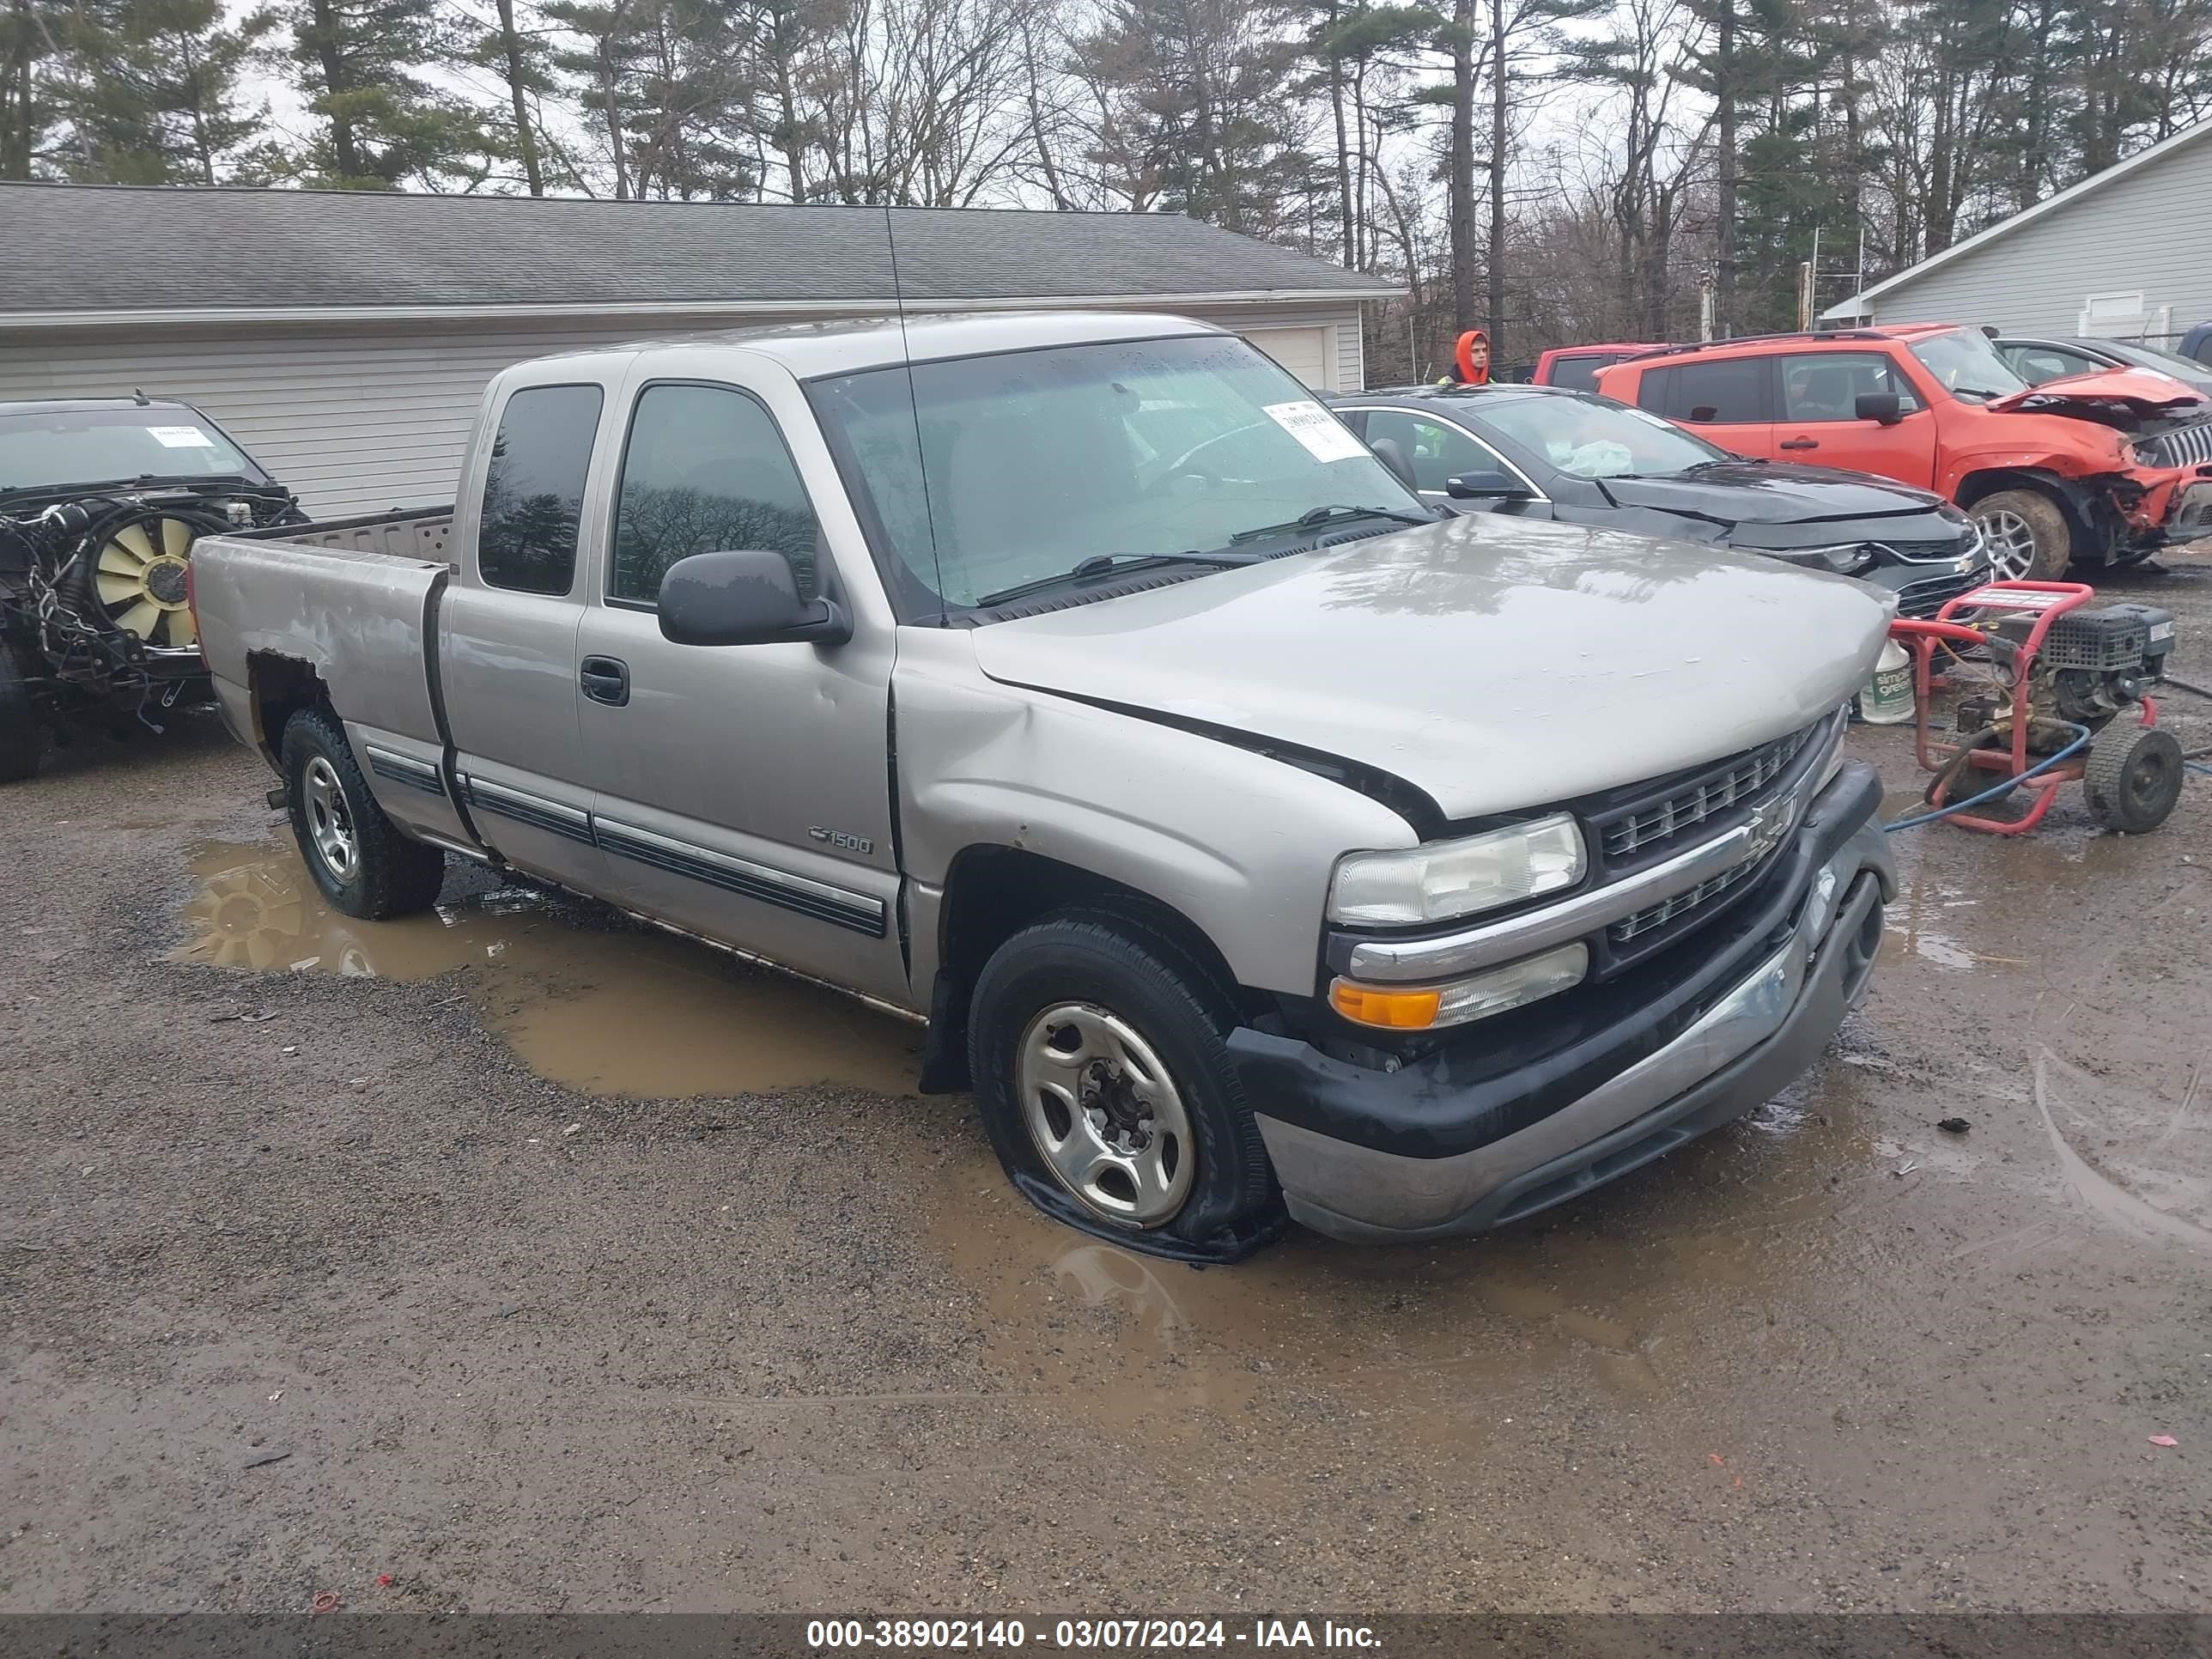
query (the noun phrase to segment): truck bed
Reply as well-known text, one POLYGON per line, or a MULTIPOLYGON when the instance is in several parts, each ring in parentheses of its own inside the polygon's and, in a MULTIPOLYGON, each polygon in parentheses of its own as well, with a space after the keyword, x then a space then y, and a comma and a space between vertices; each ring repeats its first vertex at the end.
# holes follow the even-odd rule
POLYGON ((449 505, 208 537, 195 543, 191 556, 192 587, 204 659, 226 716, 240 738, 272 748, 278 733, 263 730, 256 686, 312 672, 349 722, 432 746, 441 742, 441 722, 434 688, 438 601, 448 577, 454 509, 449 505))

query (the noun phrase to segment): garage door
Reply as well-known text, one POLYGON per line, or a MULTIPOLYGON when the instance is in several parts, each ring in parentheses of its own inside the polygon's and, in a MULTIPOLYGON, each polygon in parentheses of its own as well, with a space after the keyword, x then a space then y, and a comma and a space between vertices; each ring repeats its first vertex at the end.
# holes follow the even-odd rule
POLYGON ((1322 391, 1332 389, 1328 367, 1328 331, 1324 327, 1250 329, 1242 331, 1242 336, 1311 388, 1322 391))

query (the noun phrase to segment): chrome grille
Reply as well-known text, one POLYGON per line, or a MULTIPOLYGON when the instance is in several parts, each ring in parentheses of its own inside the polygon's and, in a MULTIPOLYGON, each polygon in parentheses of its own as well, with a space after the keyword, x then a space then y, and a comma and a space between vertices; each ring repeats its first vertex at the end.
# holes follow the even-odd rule
POLYGON ((2135 446, 2139 456, 2150 465, 2174 467, 2212 463, 2212 421, 2203 421, 2138 441, 2135 446))
POLYGON ((1973 551, 1977 542, 1973 538, 1952 538, 1940 540, 1881 540, 1875 544, 1887 549, 1899 559, 1908 562, 1929 563, 1954 561, 1973 551))
POLYGON ((1930 578, 1905 585, 1898 591, 1898 615, 1915 618, 1932 617, 1946 601, 1982 585, 1991 577, 1987 568, 1978 568, 1966 574, 1930 578))
POLYGON ((1607 927, 1607 939, 1616 946, 1626 945, 1638 936, 1692 911, 1765 868, 1766 859, 1754 857, 1720 872, 1691 888, 1615 921, 1607 927))
POLYGON ((1602 826, 1602 847, 1608 860, 1619 860, 1686 831, 1755 795, 1779 776, 1812 735, 1826 723, 1822 721, 1723 763, 1689 779, 1663 799, 1602 826))

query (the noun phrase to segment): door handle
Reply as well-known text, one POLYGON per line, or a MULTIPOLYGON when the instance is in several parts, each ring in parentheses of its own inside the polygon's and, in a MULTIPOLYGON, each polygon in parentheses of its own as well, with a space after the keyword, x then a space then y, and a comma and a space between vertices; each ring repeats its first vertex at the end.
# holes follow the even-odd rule
POLYGON ((1800 436, 1781 441, 1778 447, 1784 450, 1799 451, 1816 449, 1819 446, 1818 441, 1809 437, 1800 436))
POLYGON ((616 658, 593 655, 583 658, 580 665, 580 683, 586 696, 606 705, 617 707, 625 706, 629 699, 629 677, 627 665, 616 658))

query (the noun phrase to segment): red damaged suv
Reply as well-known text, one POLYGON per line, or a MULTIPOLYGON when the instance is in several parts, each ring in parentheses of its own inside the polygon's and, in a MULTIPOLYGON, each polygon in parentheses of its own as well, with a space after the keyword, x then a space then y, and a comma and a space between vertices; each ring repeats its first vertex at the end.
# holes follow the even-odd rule
POLYGON ((2027 385, 1979 331, 1951 325, 1912 325, 1751 337, 1649 352, 1600 371, 1598 391, 1689 427, 1717 444, 1746 456, 1856 469, 1936 491, 1970 512, 1982 525, 1996 574, 2011 578, 2055 579, 2072 562, 2124 565, 2166 544, 2212 535, 2212 404, 2178 381, 2143 369, 2106 370, 2027 385))

